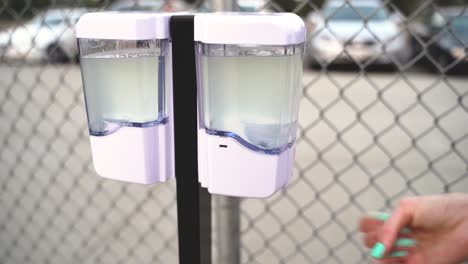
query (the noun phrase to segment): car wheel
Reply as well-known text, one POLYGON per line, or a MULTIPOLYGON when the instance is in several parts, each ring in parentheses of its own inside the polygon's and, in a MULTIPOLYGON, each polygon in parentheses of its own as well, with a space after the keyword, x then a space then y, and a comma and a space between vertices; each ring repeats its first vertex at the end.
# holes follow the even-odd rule
POLYGON ((437 61, 439 65, 440 66, 444 68, 448 66, 451 62, 449 56, 444 53, 443 53, 438 56, 437 61))
POLYGON ((310 56, 306 56, 304 60, 304 67, 308 69, 310 69, 317 70, 321 68, 321 66, 319 62, 316 59, 309 55, 310 56))
POLYGON ((62 63, 67 61, 68 59, 67 55, 66 54, 61 47, 55 44, 51 45, 47 48, 47 54, 49 62, 54 63, 62 63))

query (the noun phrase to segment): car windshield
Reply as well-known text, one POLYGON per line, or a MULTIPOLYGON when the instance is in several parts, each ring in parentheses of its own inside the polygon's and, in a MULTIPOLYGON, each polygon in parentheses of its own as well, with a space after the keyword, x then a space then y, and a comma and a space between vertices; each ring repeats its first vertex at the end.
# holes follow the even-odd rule
POLYGON ((465 35, 468 35, 468 17, 466 14, 465 16, 461 16, 455 17, 452 21, 452 28, 453 28, 455 32, 465 35))
POLYGON ((361 21, 364 19, 371 21, 380 21, 384 20, 388 18, 388 14, 383 8, 371 6, 356 6, 350 7, 348 4, 343 6, 331 6, 325 9, 325 16, 331 20, 346 21, 361 21))
POLYGON ((131 5, 129 6, 122 6, 115 9, 118 11, 158 11, 162 8, 162 4, 161 6, 151 5, 131 5))

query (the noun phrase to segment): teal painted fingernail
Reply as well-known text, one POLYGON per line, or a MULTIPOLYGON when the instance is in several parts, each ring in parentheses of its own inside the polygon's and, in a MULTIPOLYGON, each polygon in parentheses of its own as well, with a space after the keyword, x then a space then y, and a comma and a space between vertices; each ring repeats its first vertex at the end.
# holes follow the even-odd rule
POLYGON ((403 228, 400 232, 400 234, 405 234, 403 235, 411 233, 411 229, 407 228, 403 228))
POLYGON ((390 214, 381 212, 374 211, 376 212, 370 212, 369 211, 368 216, 376 220, 383 221, 384 221, 384 222, 388 220, 390 216, 390 214))
POLYGON ((379 259, 381 259, 383 256, 385 251, 385 247, 382 243, 378 242, 374 245, 374 246, 372 250, 370 255, 374 258, 379 259))
POLYGON ((393 252, 387 256, 391 257, 404 257, 408 256, 408 252, 406 251, 395 251, 393 252))
POLYGON ((416 241, 414 239, 406 238, 400 238, 402 239, 397 239, 394 245, 396 246, 403 247, 414 247, 416 245, 416 241))

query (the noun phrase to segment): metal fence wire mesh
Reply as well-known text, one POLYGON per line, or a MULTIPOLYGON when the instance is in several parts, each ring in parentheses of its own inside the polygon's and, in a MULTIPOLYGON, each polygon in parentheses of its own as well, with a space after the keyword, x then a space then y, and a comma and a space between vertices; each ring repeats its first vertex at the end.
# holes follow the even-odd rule
MULTIPOLYGON (((368 252, 363 246, 357 227, 358 218, 368 210, 390 210, 402 196, 468 191, 468 68, 467 49, 468 15, 467 4, 459 1, 450 7, 438 5, 443 1, 365 1, 378 4, 379 8, 366 9, 364 1, 258 1, 239 1, 232 8, 271 12, 290 11, 302 14, 308 28, 307 52, 303 83, 304 93, 301 103, 294 175, 286 189, 267 199, 241 199, 240 209, 241 263, 369 263, 368 252), (344 18, 360 21, 354 26, 344 18)), ((116 4, 109 1, 48 1, 41 5, 36 1, 4 1, 0 2, 0 101, 0 263, 178 263, 175 182, 151 186, 142 186, 101 179, 94 173, 89 145, 79 66, 73 62, 65 62, 77 55, 66 50, 60 41, 74 25, 72 20, 64 27, 56 27, 52 21, 48 29, 60 32, 46 46, 36 30, 25 21, 27 17, 37 15, 42 22, 49 18, 42 10, 65 5, 76 8, 100 2, 99 8, 111 8, 116 4)), ((189 4, 166 0, 166 5, 158 8, 183 8, 207 11, 219 1, 189 4)), ((214 223, 213 232, 222 227, 222 223, 214 223)), ((72 11, 62 11, 60 16, 68 17, 72 11)))

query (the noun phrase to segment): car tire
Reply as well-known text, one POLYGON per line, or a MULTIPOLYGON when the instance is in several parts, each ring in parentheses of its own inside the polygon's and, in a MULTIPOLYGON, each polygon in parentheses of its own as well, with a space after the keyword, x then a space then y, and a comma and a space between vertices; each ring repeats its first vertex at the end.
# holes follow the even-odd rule
POLYGON ((308 69, 318 70, 321 69, 321 65, 320 64, 316 59, 311 56, 307 56, 304 60, 304 67, 308 69))
POLYGON ((444 54, 446 53, 441 53, 437 58, 437 62, 439 65, 440 66, 445 68, 446 67, 451 64, 451 60, 449 56, 450 55, 444 54))
POLYGON ((47 49, 47 57, 49 62, 54 63, 64 63, 68 61, 68 57, 61 47, 56 44, 51 44, 47 49))

